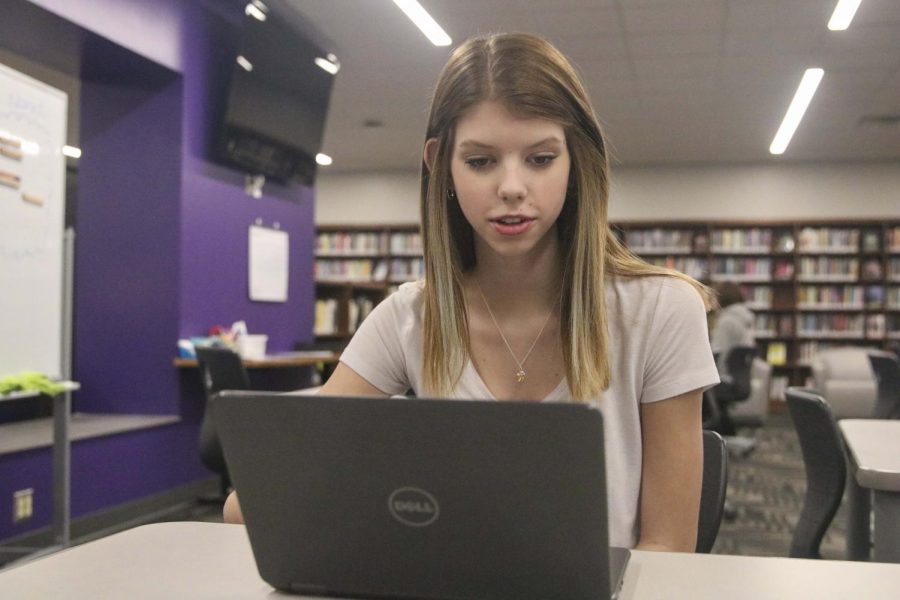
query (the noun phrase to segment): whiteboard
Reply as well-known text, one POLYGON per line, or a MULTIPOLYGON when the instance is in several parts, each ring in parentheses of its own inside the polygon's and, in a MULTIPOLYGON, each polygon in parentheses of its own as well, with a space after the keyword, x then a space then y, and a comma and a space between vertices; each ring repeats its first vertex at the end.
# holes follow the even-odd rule
POLYGON ((63 237, 65 202, 65 158, 62 153, 66 132, 67 94, 0 64, 0 377, 32 369, 56 378, 62 375, 63 317, 63 237))

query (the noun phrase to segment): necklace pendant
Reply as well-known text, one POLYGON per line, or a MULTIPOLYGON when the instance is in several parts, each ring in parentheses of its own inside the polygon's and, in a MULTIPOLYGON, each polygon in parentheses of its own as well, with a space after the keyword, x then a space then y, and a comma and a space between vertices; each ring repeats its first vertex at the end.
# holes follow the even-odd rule
POLYGON ((516 378, 519 383, 523 383, 525 381, 526 375, 525 371, 521 368, 516 374, 516 378))

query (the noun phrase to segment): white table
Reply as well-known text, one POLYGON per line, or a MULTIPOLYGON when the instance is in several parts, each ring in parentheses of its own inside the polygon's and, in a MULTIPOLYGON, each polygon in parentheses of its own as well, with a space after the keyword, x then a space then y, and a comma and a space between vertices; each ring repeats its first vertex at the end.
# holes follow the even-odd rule
POLYGON ((873 556, 876 561, 900 563, 900 420, 845 419, 838 422, 847 447, 850 473, 848 480, 849 515, 847 541, 847 555, 849 559, 866 560, 869 553, 869 518, 871 513, 874 520, 874 549, 873 556))
MULTIPOLYGON (((244 526, 189 522, 145 525, 0 572, 0 598, 91 600, 114 599, 145 600, 165 598, 223 600, 243 600, 305 597, 280 594, 259 578, 244 526)), ((709 600, 814 599, 819 600, 900 599, 900 565, 860 562, 643 552, 635 551, 629 564, 620 598, 624 600, 709 600)))

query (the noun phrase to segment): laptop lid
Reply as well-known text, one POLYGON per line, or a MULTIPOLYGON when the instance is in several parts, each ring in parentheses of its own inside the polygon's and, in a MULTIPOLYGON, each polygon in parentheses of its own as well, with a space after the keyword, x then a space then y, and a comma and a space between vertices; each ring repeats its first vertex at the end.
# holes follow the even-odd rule
POLYGON ((231 477, 237 489, 253 552, 262 578, 277 589, 307 594, 373 598, 472 599, 544 599, 554 597, 572 600, 607 598, 618 589, 624 559, 619 554, 613 564, 618 572, 611 576, 608 545, 602 413, 578 404, 302 396, 255 392, 223 392, 214 399, 214 416, 231 477))

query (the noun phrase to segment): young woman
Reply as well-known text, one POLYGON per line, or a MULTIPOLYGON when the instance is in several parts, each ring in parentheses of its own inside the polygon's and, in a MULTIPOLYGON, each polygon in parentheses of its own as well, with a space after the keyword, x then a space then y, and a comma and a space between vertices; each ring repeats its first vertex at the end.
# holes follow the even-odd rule
MULTIPOLYGON (((402 286, 371 313, 343 353, 339 366, 323 387, 321 394, 390 395, 413 390, 418 397, 585 402, 597 406, 605 416, 611 545, 646 549, 694 551, 702 472, 701 391, 719 380, 706 335, 705 288, 681 274, 646 264, 629 253, 609 231, 607 220, 608 170, 605 142, 581 81, 565 57, 545 40, 528 34, 505 34, 470 40, 453 52, 436 86, 426 135, 421 182, 421 208, 426 280, 402 286)), ((240 520, 238 503, 233 496, 226 508, 226 520, 240 520)))

